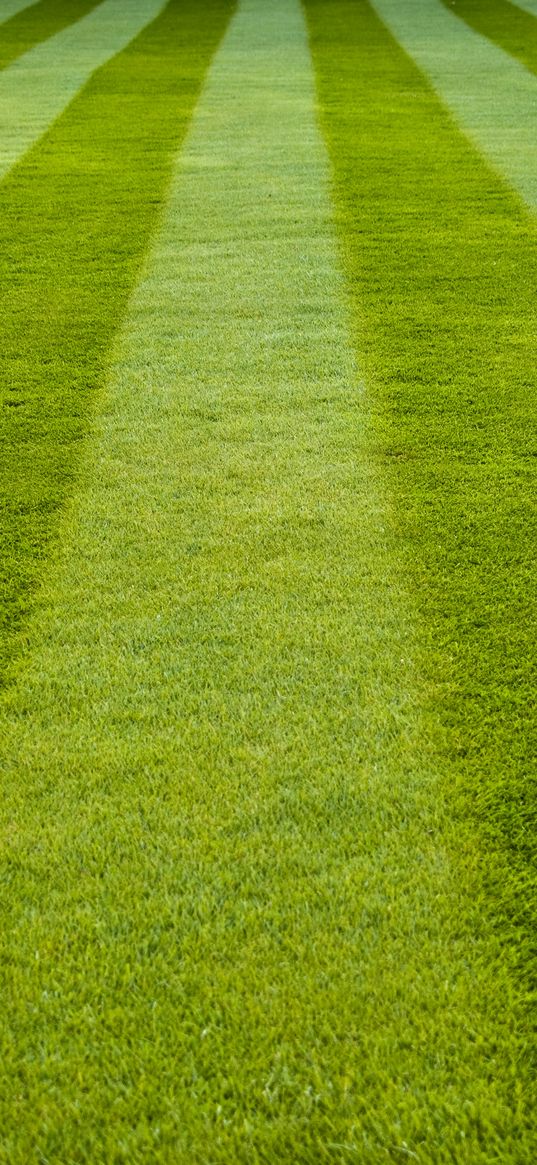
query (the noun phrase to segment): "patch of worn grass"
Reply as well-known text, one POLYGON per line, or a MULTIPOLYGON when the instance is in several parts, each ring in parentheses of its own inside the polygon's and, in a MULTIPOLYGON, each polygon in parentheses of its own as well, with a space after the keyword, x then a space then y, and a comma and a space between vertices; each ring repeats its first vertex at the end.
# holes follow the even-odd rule
POLYGON ((96 6, 98 0, 40 0, 40 3, 32 4, 2 23, 0 31, 0 69, 5 68, 34 45, 57 33, 83 16, 96 6))
POLYGON ((13 647, 13 632, 27 610, 36 581, 42 572, 60 511, 76 480, 82 441, 91 424, 95 397, 104 380, 107 357, 165 196, 171 162, 185 132, 210 59, 230 9, 225 0, 216 0, 204 9, 172 0, 163 13, 120 54, 97 72, 47 134, 0 185, 0 290, 3 306, 0 331, 3 364, 0 421, 2 460, 0 472, 0 665, 4 665, 13 647))
POLYGON ((432 746, 435 718, 428 715, 393 519, 380 487, 365 390, 356 376, 327 185, 327 161, 315 118, 313 78, 300 6, 287 0, 244 0, 212 67, 171 184, 169 201, 119 338, 83 478, 62 523, 61 538, 28 629, 28 650, 2 703, 2 876, 7 886, 0 932, 0 972, 10 1004, 0 1039, 0 1120, 10 1165, 26 1165, 32 1154, 51 1160, 288 1165, 417 1159, 436 1165, 515 1161, 519 1143, 527 1145, 511 980, 495 941, 480 925, 475 839, 449 816, 432 746))
MULTIPOLYGON (((332 161, 339 228, 353 301, 356 343, 374 398, 378 456, 397 511, 397 530, 425 627, 423 663, 434 682, 435 698, 445 726, 444 781, 463 833, 466 820, 479 838, 484 911, 503 940, 505 965, 512 968, 513 993, 531 998, 535 968, 535 557, 535 221, 456 128, 435 93, 368 4, 306 0, 318 84, 322 122, 332 161)), ((532 1135, 520 1132, 520 1142, 502 1160, 530 1162, 536 1152, 532 1135)), ((521 1031, 529 1031, 522 1006, 521 1031)))
POLYGON ((516 58, 533 73, 537 73, 537 22, 534 15, 521 9, 518 5, 507 0, 443 0, 447 7, 478 32, 494 41, 498 46, 516 58))

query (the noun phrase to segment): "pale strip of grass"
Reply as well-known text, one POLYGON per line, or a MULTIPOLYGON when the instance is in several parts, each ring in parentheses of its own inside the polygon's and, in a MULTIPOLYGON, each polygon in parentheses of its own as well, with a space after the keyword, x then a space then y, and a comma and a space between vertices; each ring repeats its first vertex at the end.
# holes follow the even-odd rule
POLYGON ((33 1152, 52 1160, 288 1165, 418 1158, 435 1164, 503 1161, 516 1143, 516 1041, 505 973, 477 926, 481 903, 471 903, 477 851, 446 814, 416 671, 413 629, 387 507, 378 486, 366 395, 354 368, 328 194, 327 162, 315 119, 311 65, 300 7, 290 0, 244 0, 214 65, 174 179, 170 202, 117 350, 85 483, 64 522, 63 543, 28 631, 28 654, 2 707, 3 972, 9 1005, 0 1039, 0 1117, 11 1165, 26 1165, 33 1152), (452 873, 451 850, 457 850, 458 887, 452 873))
POLYGON ((19 12, 3 25, 0 31, 0 69, 6 68, 35 45, 56 34, 69 25, 86 15, 89 11, 97 6, 98 0, 42 0, 19 12))
POLYGON ((27 8, 33 6, 35 0, 3 0, 0 10, 0 26, 10 19, 18 13, 27 8))
POLYGON ((110 59, 135 37, 138 32, 157 15, 164 5, 164 0, 109 0, 105 1, 80 20, 24 54, 0 75, 0 180, 42 135, 53 121, 64 109, 96 69, 110 59))
POLYGON ((516 0, 516 6, 524 10, 532 15, 537 16, 537 0, 516 0))
POLYGON ((456 17, 438 0, 373 0, 375 9, 399 42, 431 80, 438 94, 447 105, 461 127, 485 156, 511 185, 534 212, 537 208, 537 78, 517 61, 456 17))

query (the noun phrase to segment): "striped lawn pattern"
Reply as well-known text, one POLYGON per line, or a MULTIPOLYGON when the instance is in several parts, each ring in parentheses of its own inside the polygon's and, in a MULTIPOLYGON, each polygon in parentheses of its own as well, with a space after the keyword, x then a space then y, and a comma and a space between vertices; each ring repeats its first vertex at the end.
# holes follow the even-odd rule
MULTIPOLYGON (((526 983, 516 944, 526 942, 527 917, 513 914, 516 892, 529 893, 527 857, 505 843, 510 824, 520 827, 518 771, 528 692, 529 479, 533 221, 528 211, 537 176, 532 154, 519 166, 533 90, 520 84, 521 66, 431 0, 359 0, 210 0, 149 6, 116 6, 104 64, 0 186, 6 242, 14 252, 0 276, 13 299, 6 321, 5 431, 11 451, 4 484, 15 585, 5 609, 6 657, 13 657, 0 705, 2 800, 0 982, 10 1004, 0 1029, 0 1160, 19 1165, 35 1160, 292 1165, 417 1160, 428 1165, 531 1165, 537 1145, 532 1117, 526 983), (448 56, 433 50, 435 28, 475 67, 463 109, 448 56), (500 61, 498 86, 522 124, 515 144, 502 108, 484 108, 482 86, 500 61), (506 820, 480 785, 507 760, 506 820), (488 574, 493 586, 484 657, 478 604, 488 574), (492 858, 507 882, 501 900, 492 858)), ((96 21, 91 73, 105 48, 98 12, 114 13, 111 1, 57 36, 5 70, 4 78, 56 46, 68 76, 89 19, 96 21)))
POLYGON ((522 10, 508 0, 458 0, 454 7, 449 0, 443 0, 447 7, 477 31, 492 40, 501 48, 516 58, 533 73, 537 74, 537 21, 534 15, 522 10))
POLYGON ((484 830, 487 873, 518 936, 511 949, 528 975, 532 975, 531 947, 534 930, 534 786, 533 782, 535 659, 533 644, 535 513, 533 459, 535 446, 534 377, 535 282, 534 221, 462 135, 432 89, 368 5, 307 4, 325 130, 334 169, 337 216, 354 303, 355 327, 365 377, 374 400, 377 447, 391 496, 397 498, 397 528, 431 640, 421 665, 433 674, 446 732, 443 768, 461 812, 484 830), (325 36, 327 9, 331 15, 331 38, 325 36))
POLYGON ((155 18, 163 6, 165 0, 130 0, 127 6, 123 0, 105 0, 86 16, 30 50, 0 74, 0 180, 43 134, 69 103, 95 70, 121 50, 148 23, 155 18))
POLYGON ((175 1, 120 53, 98 70, 56 123, 0 185, 0 290, 3 306, 0 335, 5 377, 1 387, 0 438, 3 452, 0 468, 0 682, 18 629, 28 604, 62 505, 76 481, 82 439, 91 427, 96 397, 105 380, 107 357, 169 182, 171 161, 183 137, 224 18, 230 10, 227 0, 205 0, 204 15, 175 1))
POLYGON ((462 22, 438 0, 373 0, 375 9, 396 38, 430 79, 440 97, 453 113, 461 127, 534 212, 537 208, 537 136, 535 132, 537 116, 537 78, 516 60, 462 22))
MULTIPOLYGON (((160 940, 163 898, 182 935, 183 955, 173 977, 174 1008, 184 996, 208 1037, 199 1053, 184 1043, 207 1097, 208 1114, 219 1109, 231 1132, 217 1159, 248 1151, 290 1160, 299 1137, 305 1161, 331 1139, 331 1113, 311 1105, 309 1089, 335 1090, 346 1136, 353 1138, 361 1068, 347 1042, 382 1013, 382 1025, 366 1045, 366 1058, 379 1071, 387 1045, 402 1061, 381 1133, 365 1118, 361 1135, 373 1153, 396 1127, 408 1073, 415 1074, 415 1049, 425 1038, 422 1019, 407 1050, 400 1029, 401 977, 391 980, 385 969, 402 963, 407 997, 414 1001, 425 950, 431 998, 445 999, 446 983, 470 1022, 477 1000, 444 957, 446 932, 457 948, 446 832, 423 737, 416 769, 412 644, 393 560, 378 527, 383 514, 364 436, 366 419, 349 346, 326 189, 326 165, 314 120, 311 70, 299 5, 248 0, 215 64, 180 161, 169 205, 117 353, 90 480, 63 533, 61 558, 46 594, 44 620, 34 631, 33 664, 17 691, 6 759, 21 844, 32 847, 33 823, 18 806, 17 780, 24 771, 55 825, 22 895, 43 882, 39 861, 54 864, 58 881, 50 912, 42 902, 40 942, 47 950, 62 941, 67 913, 74 933, 103 909, 99 880, 121 832, 125 861, 112 861, 113 891, 105 931, 118 933, 115 899, 131 932, 120 966, 135 952, 131 974, 157 1006, 158 1062, 150 1050, 153 1015, 126 1007, 121 1022, 142 1029, 147 1052, 124 1065, 129 1078, 161 1072, 163 1095, 174 1092, 173 1041, 186 1039, 161 988, 160 940), (283 1071, 292 1082, 273 1122, 264 1092, 283 1071), (82 900, 72 899, 74 870, 86 852, 90 866, 82 900), (317 1024, 332 1030, 333 1050, 318 1063, 317 1024), (148 853, 133 817, 150 820, 148 853), (156 896, 147 891, 154 862, 160 870, 156 896), (240 903, 249 919, 247 943, 236 912, 240 903), (382 852, 382 876, 375 878, 372 855, 382 852), (129 807, 131 777, 137 778, 136 807, 129 807), (335 998, 325 1014, 322 1006, 330 982, 335 998), (143 953, 147 933, 155 935, 155 951, 143 953), (285 960, 274 976, 274 955, 281 950, 285 960), (298 309, 301 328, 289 330, 298 309), (289 485, 291 467, 301 490, 289 485)), ((158 1114, 170 1147, 202 1160, 208 1116, 187 1091, 176 1113, 163 1106, 158 1114)), ((453 1030, 439 1040, 438 1106, 463 1102, 452 1056, 453 1030)), ((42 1035, 58 1041, 62 998, 75 970, 66 959, 42 1035)), ((132 1153, 149 1151, 137 1107, 127 1107, 122 1131, 132 1153)), ((85 1065, 106 1109, 96 1058, 85 1065)), ((107 1044, 104 1077, 109 1078, 118 1044, 107 1044)), ((112 978, 102 1006, 116 1007, 117 982, 112 978)), ((376 1090, 361 1099, 367 1111, 383 1099, 376 1090)), ((105 1156, 105 1143, 97 1140, 92 1153, 105 1156)))
POLYGON ((34 0, 3 0, 0 10, 0 26, 25 9, 33 5, 34 0))
POLYGON ((40 3, 24 9, 2 26, 0 32, 0 69, 4 69, 15 60, 31 49, 34 45, 59 32, 70 24, 84 16, 96 6, 98 0, 40 0, 40 3))

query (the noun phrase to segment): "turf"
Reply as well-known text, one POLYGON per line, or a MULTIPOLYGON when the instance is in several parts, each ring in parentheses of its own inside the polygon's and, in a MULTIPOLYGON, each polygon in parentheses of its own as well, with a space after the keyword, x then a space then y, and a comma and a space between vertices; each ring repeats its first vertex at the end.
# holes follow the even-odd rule
POLYGON ((535 133, 535 111, 537 107, 537 79, 515 59, 459 19, 439 0, 374 0, 374 6, 379 16, 422 71, 426 74, 462 129, 499 173, 518 193, 533 213, 537 212, 537 137, 535 133))
POLYGON ((438 730, 422 680, 414 610, 370 424, 368 395, 356 375, 328 192, 327 160, 316 123, 311 65, 299 4, 244 0, 214 62, 175 171, 169 202, 118 341, 83 478, 62 523, 61 538, 27 630, 28 650, 2 707, 4 917, 0 933, 9 1009, 2 1033, 0 1117, 9 1165, 25 1165, 32 1155, 59 1162, 312 1163, 418 1159, 435 1165, 509 1161, 529 1146, 511 979, 483 913, 475 838, 452 815, 436 760, 438 730))
POLYGON ((450 9, 479 33, 491 39, 501 48, 516 58, 533 73, 537 73, 537 22, 534 16, 506 0, 442 0, 450 9))
POLYGON ((0 11, 0 27, 7 21, 10 20, 22 10, 29 7, 33 2, 33 0, 3 0, 2 7, 0 11))
POLYGON ((30 49, 0 73, 0 181, 46 132, 50 126, 63 112, 95 70, 123 49, 163 8, 164 0, 130 0, 128 5, 122 0, 105 0, 86 15, 30 49))
POLYGON ((216 0, 202 12, 175 1, 119 55, 97 72, 47 134, 0 185, 0 285, 3 307, 0 329, 4 374, 1 396, 0 432, 3 452, 0 479, 1 528, 0 533, 0 661, 2 672, 14 646, 13 634, 28 607, 36 583, 45 566, 58 515, 76 480, 83 438, 91 427, 95 398, 104 380, 109 349, 119 326, 147 244, 163 202, 175 152, 181 143, 229 7, 225 0, 216 0))
POLYGON ((517 8, 521 9, 527 12, 533 16, 537 16, 537 0, 517 0, 517 8))
POLYGON ((0 27, 0 70, 6 67, 36 44, 55 34, 85 15, 95 7, 99 0, 41 0, 41 2, 26 8, 3 23, 0 27))
MULTIPOLYGON (((535 221, 458 131, 438 97, 366 3, 306 2, 318 82, 322 122, 332 161, 338 222, 353 300, 356 343, 366 379, 373 389, 378 457, 397 512, 397 527, 414 593, 419 595, 426 647, 423 658, 445 726, 444 780, 457 818, 470 822, 480 839, 484 911, 503 938, 506 964, 513 963, 513 990, 529 1003, 534 986, 535 886, 535 618, 533 585, 535 534, 535 394, 533 373, 535 316, 535 221)), ((522 1140, 502 1160, 530 1161, 535 1154, 534 1142, 522 1140)))

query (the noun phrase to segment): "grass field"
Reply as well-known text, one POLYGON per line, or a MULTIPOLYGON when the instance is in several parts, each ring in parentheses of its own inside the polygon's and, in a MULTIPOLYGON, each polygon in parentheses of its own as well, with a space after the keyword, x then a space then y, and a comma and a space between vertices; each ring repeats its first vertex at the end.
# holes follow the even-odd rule
POLYGON ((31 4, 4 21, 1 34, 0 61, 0 69, 4 69, 20 56, 26 53, 36 44, 52 36, 82 17, 96 6, 97 0, 55 0, 40 0, 39 4, 31 4))
POLYGON ((443 0, 454 13, 465 21, 479 33, 490 38, 508 53, 516 58, 533 73, 537 72, 537 41, 534 18, 532 14, 523 10, 509 0, 443 0))
POLYGON ((534 628, 535 464, 534 384, 536 155, 531 145, 537 24, 530 5, 404 0, 184 0, 70 5, 43 0, 34 6, 8 5, 0 34, 0 124, 7 127, 0 195, 2 312, 1 857, 0 1161, 10 1165, 162 1162, 168 1165, 372 1165, 413 1159, 425 1165, 532 1165, 537 1155, 533 1029, 535 970, 534 628))

